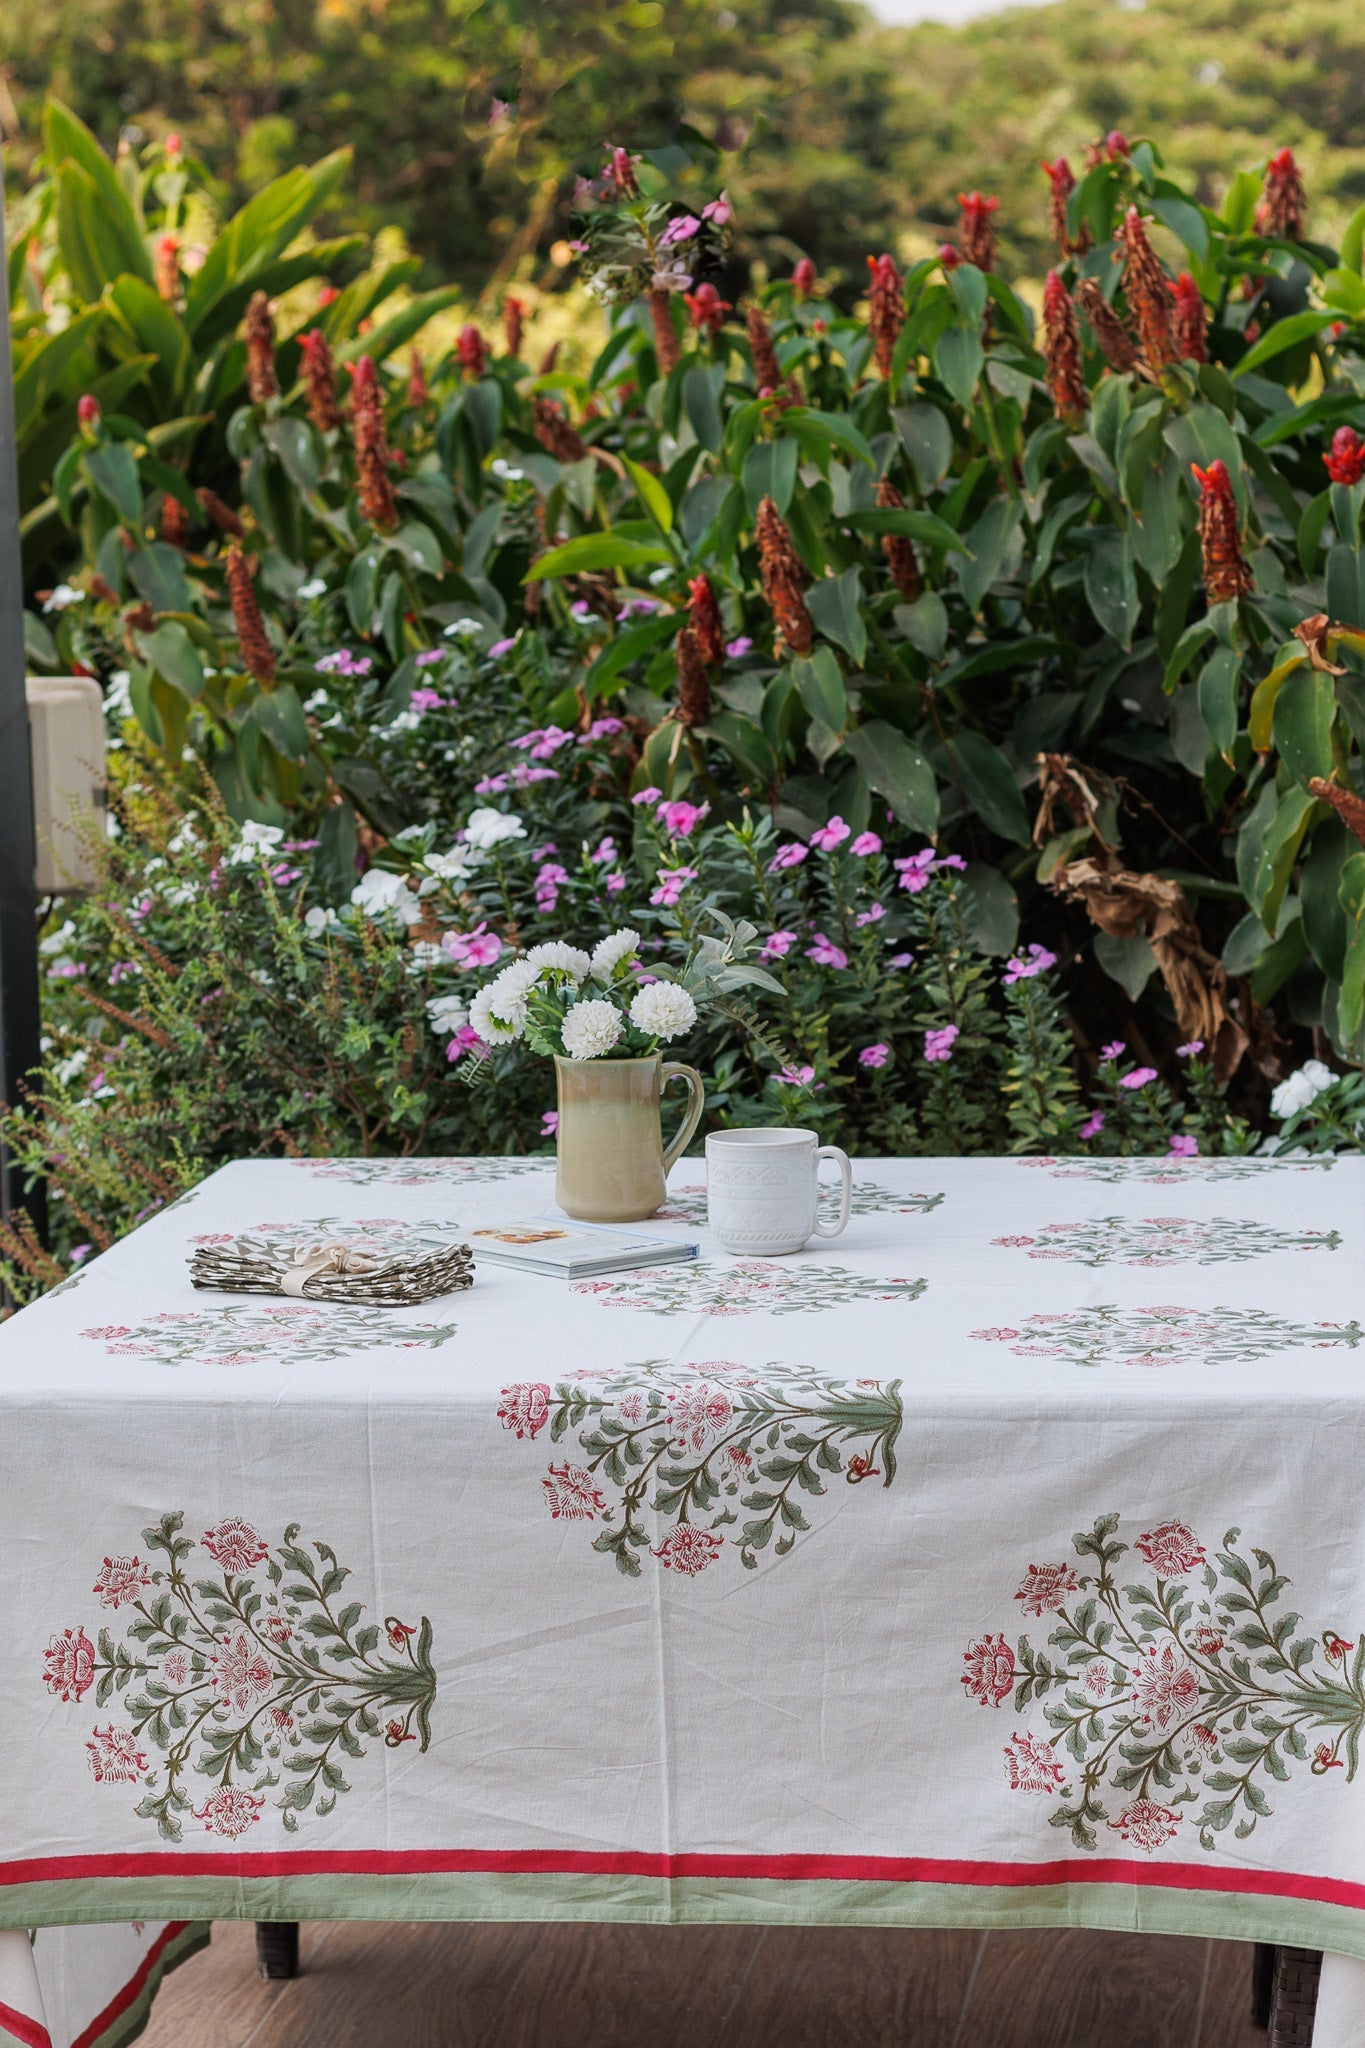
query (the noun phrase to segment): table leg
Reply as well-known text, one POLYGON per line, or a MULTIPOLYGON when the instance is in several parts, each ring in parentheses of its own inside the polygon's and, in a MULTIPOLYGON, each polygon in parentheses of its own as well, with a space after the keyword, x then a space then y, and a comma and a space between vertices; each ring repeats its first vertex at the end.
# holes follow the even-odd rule
POLYGON ((291 1979, 298 1974, 299 1946, 299 1924, 290 1922, 256 1923, 257 1964, 260 1977, 267 1979, 291 1979))
POLYGON ((1357 2033, 1329 2041, 1315 2032, 1315 2021, 1322 1956, 1316 1951, 1298 1948, 1277 1947, 1268 2034, 1268 2048, 1308 2048, 1316 2041, 1319 2048, 1346 2048, 1349 2042, 1360 2043, 1365 2037, 1357 2033))
POLYGON ((23 2048, 51 2048, 31 1944, 27 1933, 22 1930, 0 1931, 0 2043, 6 2048, 18 2043, 23 2048))

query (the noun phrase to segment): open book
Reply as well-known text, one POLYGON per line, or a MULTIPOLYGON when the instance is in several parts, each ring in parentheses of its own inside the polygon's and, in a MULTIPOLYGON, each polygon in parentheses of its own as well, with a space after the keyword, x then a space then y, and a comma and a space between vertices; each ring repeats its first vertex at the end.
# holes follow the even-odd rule
POLYGON ((476 1264, 488 1262, 571 1280, 632 1268, 696 1259, 700 1248, 697 1242, 644 1233, 632 1228, 602 1226, 545 1217, 513 1221, 475 1230, 469 1234, 469 1246, 476 1264))

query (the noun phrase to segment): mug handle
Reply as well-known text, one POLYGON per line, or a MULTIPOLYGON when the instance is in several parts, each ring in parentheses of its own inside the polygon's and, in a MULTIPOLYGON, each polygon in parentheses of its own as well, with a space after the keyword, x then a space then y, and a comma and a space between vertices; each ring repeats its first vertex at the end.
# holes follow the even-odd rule
POLYGON ((666 1176, 693 1136, 701 1118, 705 1104, 704 1085, 700 1076, 694 1069, 682 1063, 668 1062, 662 1066, 661 1090, 674 1078, 681 1078, 686 1084, 689 1095, 689 1102, 678 1132, 663 1153, 663 1168, 666 1176))
POLYGON ((820 1162, 830 1158, 838 1162, 841 1175, 841 1198, 838 1219, 832 1226, 823 1224, 816 1218, 812 1235, 822 1238, 834 1238, 842 1234, 848 1223, 851 1211, 851 1165, 847 1154, 838 1146, 825 1146, 818 1150, 816 1160, 817 1184, 820 1162))

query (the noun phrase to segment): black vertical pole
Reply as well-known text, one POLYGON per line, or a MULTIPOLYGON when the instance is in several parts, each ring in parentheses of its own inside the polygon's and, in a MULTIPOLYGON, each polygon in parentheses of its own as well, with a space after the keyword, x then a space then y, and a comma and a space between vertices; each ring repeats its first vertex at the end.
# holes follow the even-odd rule
MULTIPOLYGON (((37 1066, 40 1054, 40 1020, 35 885, 35 833, 30 738, 25 688, 26 676, 16 437, 3 205, 3 154, 0 146, 0 1099, 13 1106, 19 1101, 22 1079, 37 1066)), ((6 1216, 25 1199, 20 1175, 0 1147, 0 1214, 6 1216)), ((41 1232, 45 1223, 41 1190, 34 1190, 26 1204, 41 1232)))

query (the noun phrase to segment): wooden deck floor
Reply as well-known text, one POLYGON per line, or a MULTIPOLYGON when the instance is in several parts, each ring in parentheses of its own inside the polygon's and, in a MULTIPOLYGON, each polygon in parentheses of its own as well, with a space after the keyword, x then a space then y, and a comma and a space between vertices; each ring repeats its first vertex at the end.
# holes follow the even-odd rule
POLYGON ((600 1926, 434 1926, 319 1924, 303 1928, 303 1975, 289 1983, 263 1983, 255 1974, 253 1929, 226 1923, 216 1929, 211 1948, 170 1978, 158 1999, 144 2048, 829 2048, 845 2043, 863 2048, 1265 2048, 1249 2019, 1250 1949, 1239 1945, 1078 1931, 1012 1934, 600 1926))

